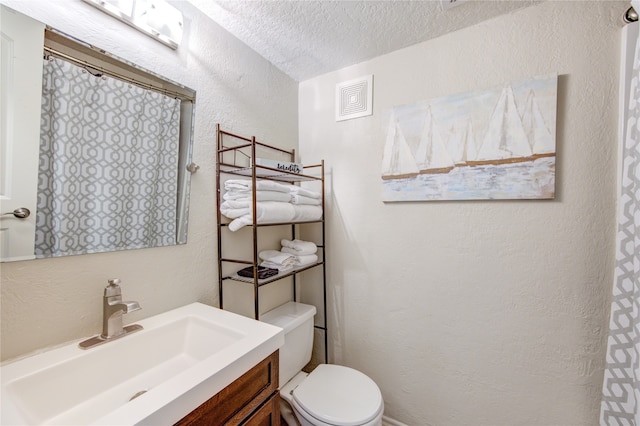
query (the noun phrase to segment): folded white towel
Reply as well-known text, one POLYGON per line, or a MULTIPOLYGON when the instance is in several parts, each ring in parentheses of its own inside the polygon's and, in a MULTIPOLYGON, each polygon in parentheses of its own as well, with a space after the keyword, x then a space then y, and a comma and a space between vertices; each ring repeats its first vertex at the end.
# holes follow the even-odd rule
POLYGON ((259 258, 270 263, 277 264, 283 266, 291 266, 295 265, 297 260, 296 256, 279 251, 275 250, 267 250, 259 252, 259 258))
POLYGON ((226 201, 221 204, 220 209, 221 213, 225 216, 232 219, 238 218, 242 216, 247 215, 251 213, 250 205, 242 205, 238 203, 231 201, 226 201))
MULTIPOLYGON (((290 222, 294 220, 295 214, 295 206, 289 203, 276 202, 272 201, 256 202, 256 209, 257 215, 256 222, 262 224, 271 223, 290 222)), ((238 214, 241 209, 233 209, 225 213, 221 204, 221 213, 228 217, 234 219, 229 225, 230 231, 236 231, 245 226, 252 224, 253 220, 250 208, 245 209, 246 213, 239 216, 228 216, 228 214, 238 214)))
POLYGON ((293 254, 297 256, 308 255, 314 255, 317 251, 317 247, 315 243, 296 239, 292 241, 290 240, 282 239, 281 242, 282 248, 281 252, 286 253, 293 254))
MULTIPOLYGON (((264 180, 256 180, 256 190, 260 190, 273 191, 281 192, 290 193, 292 185, 288 185, 279 183, 274 181, 264 180)), ((231 179, 224 182, 225 189, 230 190, 246 191, 252 189, 252 181, 247 179, 231 179)))
POLYGON ((260 265, 268 268, 277 269, 281 273, 287 272, 293 269, 295 265, 284 265, 267 261, 263 261, 260 265))
POLYGON ((295 194, 291 194, 291 203, 293 204, 304 205, 317 205, 315 206, 321 205, 322 202, 321 199, 308 197, 303 195, 295 194))
POLYGON ((296 257, 301 256, 313 256, 317 251, 317 247, 313 249, 309 248, 308 250, 302 250, 302 251, 286 247, 282 247, 281 251, 286 254, 290 254, 296 256, 296 257))
MULTIPOLYGON (((256 193, 256 201, 270 201, 291 202, 291 194, 283 192, 277 191, 258 190, 256 193)), ((237 200, 240 201, 246 201, 251 202, 253 196, 251 190, 243 191, 229 190, 223 195, 223 199, 227 201, 237 200)))
POLYGON ((322 208, 321 206, 303 205, 293 205, 294 209, 294 216, 293 221, 297 222, 312 221, 321 219, 323 214, 322 208))
POLYGON ((226 200, 220 205, 221 212, 228 209, 245 209, 251 206, 251 201, 243 200, 226 200))
POLYGON ((291 193, 296 195, 300 195, 311 198, 319 199, 323 196, 322 195, 321 193, 298 186, 292 185, 290 188, 291 193))
POLYGON ((295 258, 295 265, 299 267, 317 263, 318 259, 318 256, 314 254, 310 254, 312 255, 296 255, 295 258))

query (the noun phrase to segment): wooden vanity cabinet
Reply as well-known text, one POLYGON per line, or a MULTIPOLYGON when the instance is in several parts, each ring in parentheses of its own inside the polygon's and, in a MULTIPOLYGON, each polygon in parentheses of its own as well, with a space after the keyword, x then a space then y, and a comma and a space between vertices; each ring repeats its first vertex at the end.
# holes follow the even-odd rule
POLYGON ((198 426, 203 425, 210 426, 233 425, 262 426, 275 426, 280 424, 280 410, 278 386, 278 352, 277 350, 224 389, 205 402, 178 422, 178 426, 198 426))

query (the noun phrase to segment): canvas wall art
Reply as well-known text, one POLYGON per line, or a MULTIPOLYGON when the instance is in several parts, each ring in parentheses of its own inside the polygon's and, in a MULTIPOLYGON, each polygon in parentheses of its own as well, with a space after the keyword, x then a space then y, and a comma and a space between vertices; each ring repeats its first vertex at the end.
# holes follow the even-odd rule
POLYGON ((493 89, 456 94, 390 109, 383 118, 385 143, 382 164, 382 196, 384 202, 403 201, 504 199, 552 199, 555 195, 555 175, 557 88, 557 75, 549 75, 509 83, 493 89))

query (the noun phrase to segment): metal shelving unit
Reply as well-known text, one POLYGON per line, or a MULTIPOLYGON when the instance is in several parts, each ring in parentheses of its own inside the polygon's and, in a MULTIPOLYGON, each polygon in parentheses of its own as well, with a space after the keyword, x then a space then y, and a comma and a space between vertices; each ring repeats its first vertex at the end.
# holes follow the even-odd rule
POLYGON ((325 180, 324 160, 319 164, 304 166, 302 173, 291 173, 267 166, 255 164, 256 154, 258 150, 268 155, 284 157, 289 162, 295 162, 295 150, 286 150, 257 141, 255 137, 248 138, 222 130, 218 123, 217 128, 216 196, 219 298, 220 308, 224 310, 224 283, 229 280, 253 285, 254 303, 254 319, 260 320, 259 288, 287 277, 292 277, 294 302, 298 300, 296 274, 315 268, 322 268, 322 311, 324 324, 314 326, 324 332, 324 359, 328 363, 327 309, 325 235, 324 204, 325 180), (222 175, 249 177, 252 181, 252 187, 255 191, 257 179, 270 180, 294 185, 307 181, 316 181, 321 184, 322 202, 322 216, 319 220, 299 222, 291 222, 260 224, 256 222, 256 198, 254 193, 252 205, 253 221, 251 225, 252 231, 252 259, 227 258, 223 256, 225 234, 230 232, 228 224, 220 211, 222 195, 222 175), (317 263, 301 267, 264 279, 259 279, 257 272, 259 263, 258 250, 259 229, 265 227, 288 227, 288 238, 295 240, 299 225, 316 225, 320 227, 320 242, 316 244, 321 252, 317 263), (238 270, 248 266, 253 266, 253 278, 244 277, 234 273, 224 273, 224 265, 237 264, 238 270))

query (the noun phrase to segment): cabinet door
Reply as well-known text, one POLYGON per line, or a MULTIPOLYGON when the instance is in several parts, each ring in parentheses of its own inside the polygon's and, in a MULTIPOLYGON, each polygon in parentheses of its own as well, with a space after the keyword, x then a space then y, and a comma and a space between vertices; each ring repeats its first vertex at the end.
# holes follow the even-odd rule
POLYGON ((280 400, 279 393, 275 393, 266 403, 255 412, 245 421, 240 424, 244 426, 280 426, 280 400))
POLYGON ((243 422, 272 395, 278 395, 278 350, 259 363, 246 373, 179 421, 176 425, 185 426, 196 426, 205 425, 209 426, 232 425, 237 426, 243 422))

